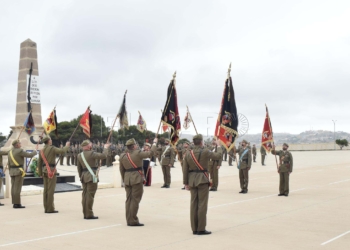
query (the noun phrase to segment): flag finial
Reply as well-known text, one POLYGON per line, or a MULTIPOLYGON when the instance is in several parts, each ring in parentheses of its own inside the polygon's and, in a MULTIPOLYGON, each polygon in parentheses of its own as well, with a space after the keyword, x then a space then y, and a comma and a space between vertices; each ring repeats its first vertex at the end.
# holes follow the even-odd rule
POLYGON ((176 76, 176 70, 173 75, 173 80, 175 80, 176 76))
POLYGON ((228 74, 227 78, 231 77, 230 76, 231 68, 231 64, 230 62, 228 70, 228 74))

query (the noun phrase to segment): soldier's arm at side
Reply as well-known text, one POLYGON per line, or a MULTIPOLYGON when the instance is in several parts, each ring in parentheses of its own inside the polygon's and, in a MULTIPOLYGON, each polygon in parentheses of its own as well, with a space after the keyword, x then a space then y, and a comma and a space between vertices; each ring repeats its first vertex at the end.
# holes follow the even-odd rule
POLYGON ((188 185, 189 184, 188 180, 189 166, 188 164, 186 154, 185 157, 183 159, 183 183, 184 185, 188 185))
POLYGON ((119 168, 120 172, 123 182, 124 182, 125 169, 122 163, 122 160, 125 155, 124 153, 123 156, 122 154, 119 160, 120 165, 119 168))
POLYGON ((78 157, 77 164, 77 169, 79 176, 79 178, 81 178, 82 172, 82 165, 78 157))
POLYGON ((250 148, 248 152, 247 151, 248 157, 248 169, 250 169, 252 164, 252 154, 250 148))
MULTIPOLYGON (((221 166, 222 164, 223 156, 222 158, 222 154, 221 152, 221 156, 219 160, 218 161, 218 166, 221 166)), ((217 147, 217 148, 216 152, 217 151, 219 150, 217 149, 222 147, 217 147)))
POLYGON ((289 172, 291 173, 293 170, 293 157, 291 153, 289 151, 290 157, 290 167, 289 172))
POLYGON ((172 167, 174 165, 175 157, 175 151, 173 147, 170 147, 170 163, 169 163, 172 167))
POLYGON ((38 174, 41 178, 42 174, 42 171, 43 161, 41 156, 40 153, 38 159, 37 164, 38 174))

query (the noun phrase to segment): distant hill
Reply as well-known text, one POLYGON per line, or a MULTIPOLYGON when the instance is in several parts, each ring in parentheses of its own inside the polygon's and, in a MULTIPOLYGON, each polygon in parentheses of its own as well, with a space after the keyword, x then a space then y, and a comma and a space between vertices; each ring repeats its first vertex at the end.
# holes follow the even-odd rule
MULTIPOLYGON (((326 131, 320 130, 316 131, 312 130, 310 131, 306 131, 299 134, 279 133, 274 133, 274 138, 276 146, 285 142, 291 144, 301 144, 325 143, 334 142, 334 133, 331 131, 326 131)), ((244 139, 254 144, 260 145, 261 139, 261 134, 247 134, 238 138, 237 141, 238 143, 244 139)), ((350 134, 342 131, 335 132, 335 139, 346 139, 350 142, 350 134)), ((183 134, 180 138, 185 138, 191 141, 193 136, 194 135, 183 134)), ((212 138, 204 136, 204 140, 212 138)))

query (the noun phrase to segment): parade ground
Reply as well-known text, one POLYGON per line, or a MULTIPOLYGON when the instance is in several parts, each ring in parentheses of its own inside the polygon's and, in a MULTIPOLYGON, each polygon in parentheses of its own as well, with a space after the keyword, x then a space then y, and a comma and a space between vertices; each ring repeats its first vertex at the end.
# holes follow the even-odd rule
MULTIPOLYGON (((138 216, 144 227, 130 227, 126 225, 124 206, 125 192, 123 188, 101 188, 96 192, 94 211, 99 220, 84 220, 81 205, 81 191, 60 193, 55 193, 55 204, 58 214, 45 214, 42 203, 42 195, 22 195, 22 202, 26 209, 13 209, 9 198, 0 201, 6 205, 0 208, 0 248, 5 249, 157 249, 237 249, 241 250, 266 249, 272 250, 303 249, 349 249, 350 241, 350 151, 320 151, 316 152, 293 152, 294 170, 290 178, 290 197, 277 197, 279 178, 274 157, 270 154, 266 161, 266 166, 260 166, 260 154, 250 170, 249 194, 240 194, 237 166, 228 166, 228 162, 224 162, 220 171, 219 187, 217 192, 210 192, 207 222, 207 230, 213 231, 211 235, 203 236, 192 235, 190 224, 190 192, 182 190, 182 174, 179 161, 172 170, 172 182, 170 190, 161 188, 162 180, 160 164, 154 169, 152 187, 145 187, 138 216)), ((113 167, 101 171, 101 184, 112 182, 113 167)), ((60 166, 60 174, 74 173, 76 167, 60 166)))

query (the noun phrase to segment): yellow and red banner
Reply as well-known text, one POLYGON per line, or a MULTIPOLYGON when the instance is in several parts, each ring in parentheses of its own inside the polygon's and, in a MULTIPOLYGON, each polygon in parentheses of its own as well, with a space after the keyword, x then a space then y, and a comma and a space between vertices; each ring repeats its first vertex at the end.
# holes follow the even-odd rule
POLYGON ((91 111, 89 107, 88 108, 84 114, 83 115, 79 123, 81 128, 83 129, 83 131, 87 136, 89 139, 91 136, 92 122, 91 115, 91 111))
POLYGON ((56 110, 54 109, 49 115, 48 117, 43 124, 44 130, 45 128, 45 132, 48 136, 52 131, 55 131, 57 137, 57 123, 56 110))

